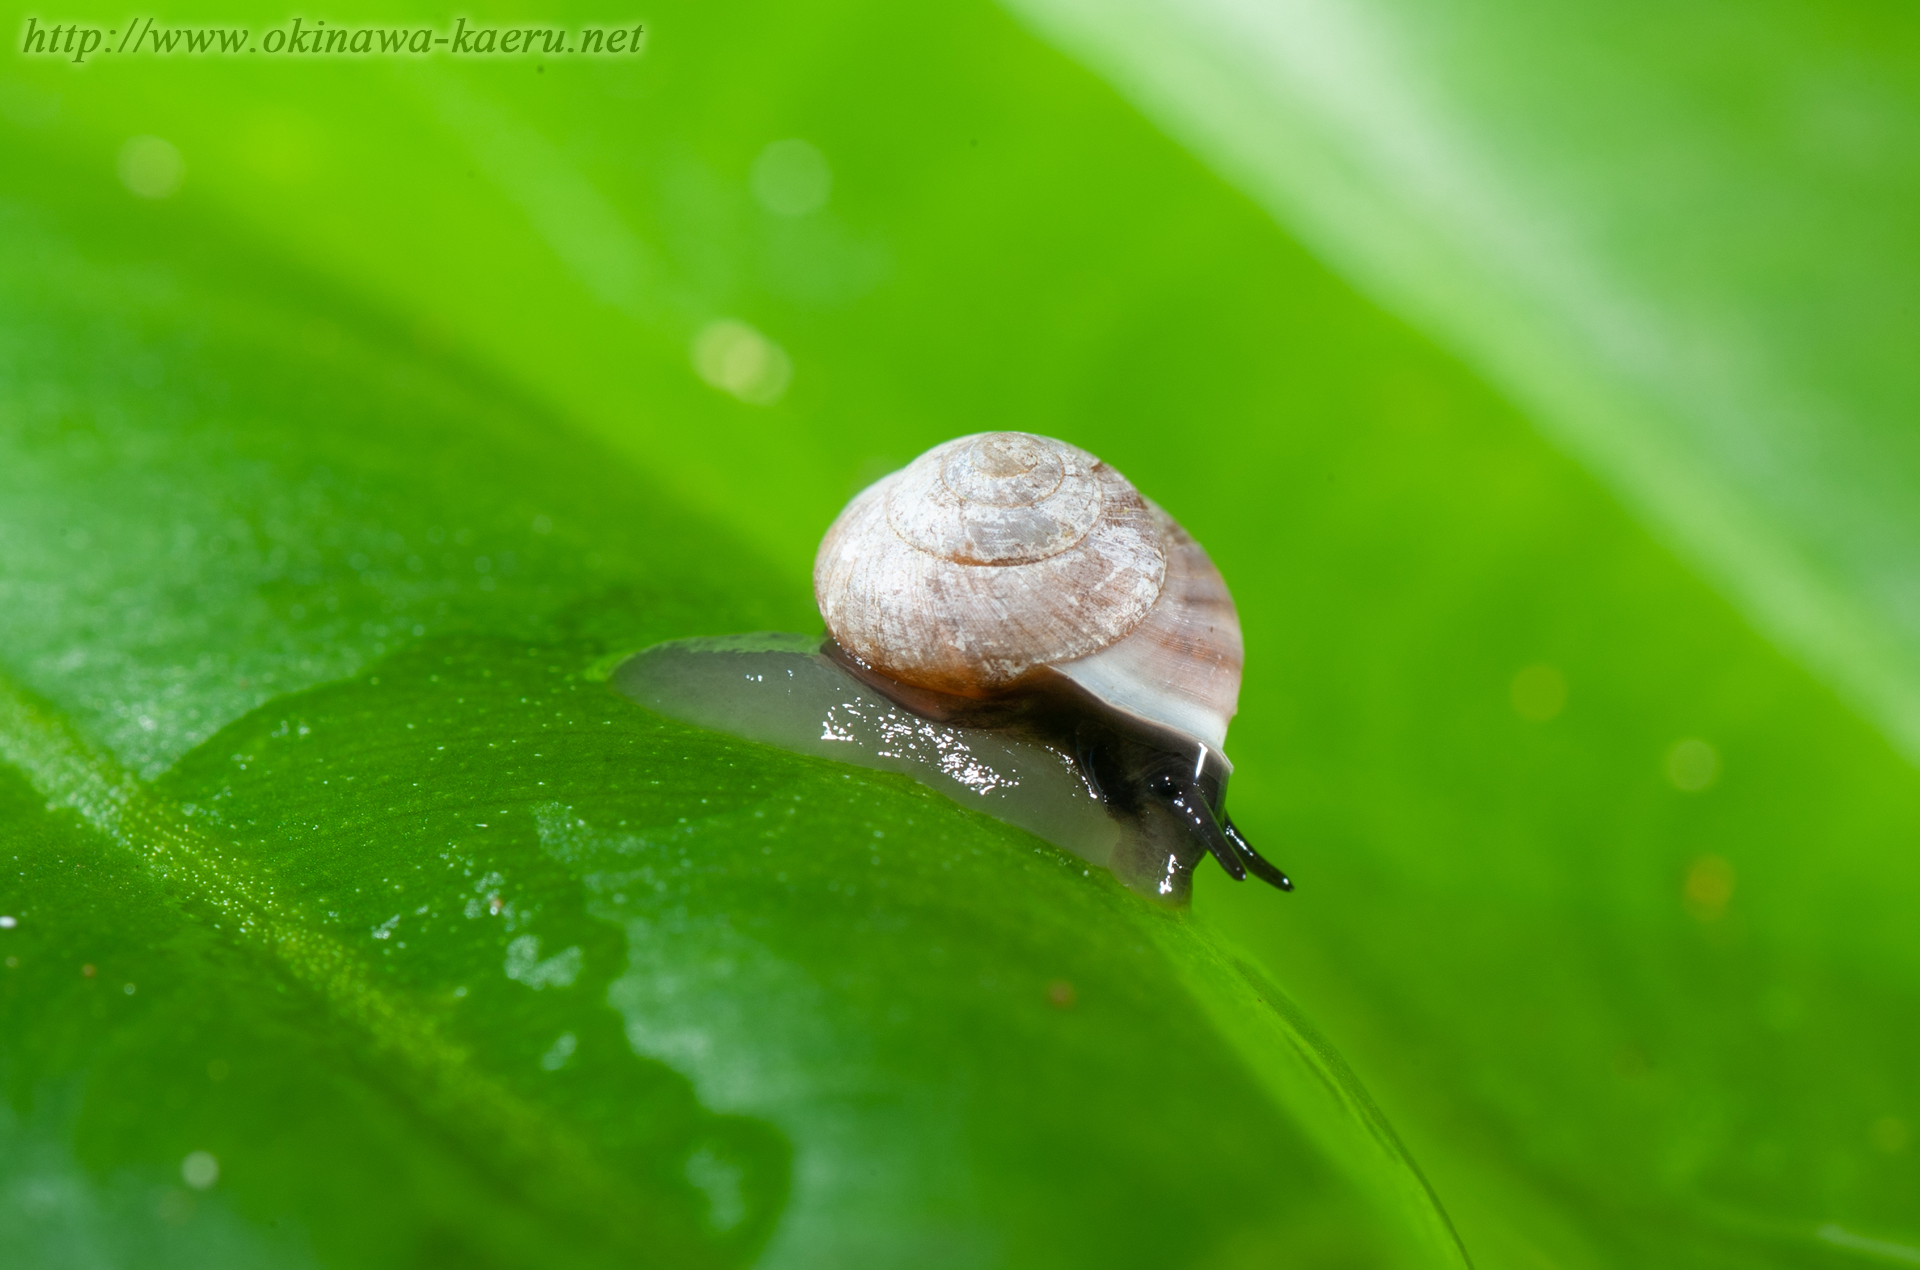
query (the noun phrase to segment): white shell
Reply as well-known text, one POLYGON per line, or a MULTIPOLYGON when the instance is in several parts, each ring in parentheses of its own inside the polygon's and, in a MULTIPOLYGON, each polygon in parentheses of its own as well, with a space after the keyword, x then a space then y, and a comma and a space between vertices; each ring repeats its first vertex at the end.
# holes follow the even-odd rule
POLYGON ((1237 704, 1242 661, 1241 633, 1231 598, 1203 548, 1113 469, 1079 448, 1029 433, 999 432, 963 437, 937 447, 856 496, 826 533, 816 560, 813 583, 819 608, 835 641, 876 670, 908 685, 979 697, 1010 688, 1043 666, 1065 675, 1110 706, 1183 733, 1218 750, 1237 704))

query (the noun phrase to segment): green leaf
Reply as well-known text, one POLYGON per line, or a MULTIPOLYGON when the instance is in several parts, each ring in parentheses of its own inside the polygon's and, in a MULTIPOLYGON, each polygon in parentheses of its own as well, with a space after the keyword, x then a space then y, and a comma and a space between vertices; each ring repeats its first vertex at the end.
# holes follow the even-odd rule
POLYGON ((1920 268, 1912 219, 1920 82, 1912 15, 1892 6, 1566 6, 1544 13, 1501 2, 1433 11, 1385 0, 1358 5, 1051 1, 1014 0, 1010 6, 1094 66, 1366 290, 1480 368, 1775 640, 1920 762, 1920 620, 1910 599, 1920 538, 1920 469, 1904 423, 1920 400, 1906 301, 1920 268))
POLYGON ((150 210, 26 141, 8 159, 31 177, 4 210, 17 250, 0 268, 4 330, 0 755, 15 877, 6 886, 6 1241, 47 1263, 502 1264, 1248 1264, 1279 1250, 1407 1265, 1460 1264, 1459 1245, 1420 1173, 1352 1073, 1284 995, 1209 926, 1153 906, 1058 850, 904 781, 704 734, 644 712, 592 673, 613 652, 673 636, 813 624, 805 580, 761 562, 733 531, 478 362, 408 338, 396 320, 181 203, 150 210))
POLYGON ((1376 419, 1338 439, 1289 435, 1287 464, 1341 475, 1334 497, 1290 483, 1259 517, 1264 540, 1304 544, 1273 589, 1292 612, 1330 613, 1249 652, 1285 659, 1278 735, 1236 727, 1236 754, 1295 769, 1268 812, 1287 806, 1304 839, 1339 849, 1301 855, 1352 907, 1303 907, 1298 925, 1277 924, 1235 893, 1230 922, 1359 1051, 1483 1263, 1821 1265, 1851 1260, 1920 1261, 1914 1154, 1915 954, 1907 929, 1920 884, 1910 852, 1920 741, 1920 634, 1911 604, 1920 486, 1908 424, 1917 393, 1908 297, 1920 279, 1913 229, 1916 34, 1909 14, 1878 5, 1609 7, 1167 4, 1021 0, 1010 6, 1088 63, 1368 294, 1460 354, 1648 529, 1647 542, 1594 490, 1520 435, 1462 374, 1381 375, 1376 419), (1566 712, 1549 720, 1521 699, 1528 666, 1546 666, 1566 712), (1676 569, 1669 546, 1716 594, 1676 569))
MULTIPOLYGON (((66 1137, 88 1170, 160 1198, 127 1214, 78 1183, 68 1213, 13 1212, 13 1237, 58 1261, 84 1233, 142 1250, 164 1222, 194 1223, 190 1254, 224 1237, 257 1258, 292 1239, 324 1264, 404 1264, 429 1256, 515 1264, 736 1263, 777 1230, 770 1261, 1174 1261, 1217 1255, 1223 1243, 1349 1246, 1351 1229, 1410 1220, 1443 1256, 1452 1238, 1404 1152, 1354 1081, 1274 990, 1247 976, 1202 933, 1054 850, 912 786, 701 734, 642 713, 568 669, 581 646, 469 637, 427 642, 350 681, 285 697, 223 730, 150 788, 121 775, 18 695, 0 705, 6 756, 46 798, 96 832, 50 820, 20 788, 9 813, 25 832, 8 1074, 24 1112, 56 1123, 14 1135, 44 1152, 66 1137), (207 1215, 166 1174, 197 1150, 219 1161, 221 1186, 207 1215)), ((1392 1226, 1361 1245, 1395 1260, 1392 1226)))
MULTIPOLYGON (((50 1264, 1459 1264, 1450 1212, 1479 1265, 1819 1264, 1910 1255, 1915 1232, 1915 775, 1876 730, 1754 631, 1793 633, 1749 598, 1738 575, 1643 492, 1659 541, 1541 437, 1571 437, 1565 383, 1619 387, 1578 347, 1531 380, 1485 350, 1532 317, 1462 273, 1420 292, 1495 318, 1438 322, 1305 216, 1301 238, 1475 360, 1521 409, 1322 266, 1089 76, 986 7, 915 10, 662 8, 639 60, 10 59, 0 86, 0 813, 10 857, 0 1050, 0 1243, 50 1264), (1290 898, 1201 875, 1192 917, 1164 914, 1045 845, 903 782, 681 728, 610 693, 590 672, 608 656, 667 637, 815 626, 806 573, 820 530, 856 486, 940 439, 994 425, 1060 434, 1112 460, 1207 543, 1243 608, 1250 677, 1233 735, 1235 816, 1302 884, 1290 898), (754 193, 759 156, 796 137, 825 157, 827 203, 791 216, 754 193), (168 199, 138 198, 114 174, 129 137, 177 146, 186 179, 168 199), (718 339, 762 368, 735 378, 718 339)), ((1738 493, 1758 544, 1804 541, 1806 518, 1704 462, 1649 449, 1647 479, 1738 493)), ((1842 269, 1839 237, 1808 240, 1803 270, 1842 269)), ((1625 279, 1680 286, 1693 266, 1655 259, 1625 279)), ((1614 490, 1625 466, 1575 444, 1614 490)), ((1659 47, 1610 63, 1648 76, 1659 47)))

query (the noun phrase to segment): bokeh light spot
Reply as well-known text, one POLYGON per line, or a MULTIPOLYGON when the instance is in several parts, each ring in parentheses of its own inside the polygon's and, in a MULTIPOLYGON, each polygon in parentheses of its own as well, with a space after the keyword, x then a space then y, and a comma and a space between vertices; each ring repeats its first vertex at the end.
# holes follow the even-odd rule
POLYGON ((763 207, 777 215, 795 217, 807 214, 825 205, 831 192, 832 175, 826 160, 819 150, 804 140, 792 138, 769 143, 754 161, 750 174, 750 185, 757 200, 763 207))
POLYGON ((1904 1119, 1896 1116, 1884 1116, 1875 1120, 1870 1127, 1870 1135, 1876 1147, 1887 1154, 1894 1154, 1905 1150, 1911 1139, 1909 1127, 1904 1119))
POLYGON ((149 199, 163 199, 176 193, 183 183, 185 167, 181 152, 164 138, 148 135, 131 137, 122 147, 118 157, 118 174, 125 187, 137 196, 149 199))
POLYGON ((217 1182, 220 1170, 216 1157, 209 1152, 197 1149, 184 1157, 181 1166, 181 1177, 186 1184, 196 1190, 206 1190, 217 1182))
POLYGON ((693 368, 706 383, 750 404, 772 405, 782 398, 792 378, 792 363, 783 349, 747 323, 731 318, 712 321, 699 332, 692 347, 693 368))
POLYGON ((564 1067, 576 1052, 578 1043, 576 1034, 568 1030, 558 1037, 541 1058, 540 1065, 545 1071, 557 1071, 564 1067))
POLYGON ((1551 665, 1536 664, 1525 667, 1515 675, 1510 688, 1512 706, 1522 718, 1535 722, 1544 722, 1559 716, 1567 701, 1567 685, 1561 672, 1551 665))
POLYGON ((1683 886, 1683 898, 1689 912, 1699 921, 1715 921, 1723 916, 1735 887, 1735 872, 1728 861, 1716 855, 1706 855, 1695 860, 1688 870, 1683 886))
POLYGON ((1701 792, 1714 784, 1720 772, 1720 760, 1717 752, 1711 744, 1699 738, 1684 738, 1673 745, 1666 756, 1665 767, 1666 775, 1674 787, 1684 792, 1701 792))

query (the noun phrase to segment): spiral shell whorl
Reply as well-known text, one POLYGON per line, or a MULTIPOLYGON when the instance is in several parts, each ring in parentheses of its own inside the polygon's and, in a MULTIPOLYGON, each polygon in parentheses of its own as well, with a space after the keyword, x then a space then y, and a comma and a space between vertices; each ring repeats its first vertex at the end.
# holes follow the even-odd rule
POLYGON ((1099 519, 1105 498, 1093 457, 1059 443, 1019 433, 992 433, 961 439, 932 451, 897 474, 886 497, 888 523, 901 538, 923 551, 964 565, 1018 565, 1047 559, 1080 544, 1099 519))
POLYGON ((964 437, 936 448, 855 497, 825 536, 815 566, 815 594, 831 634, 847 650, 901 682, 970 696, 996 691, 1038 667, 1081 657, 1114 644, 1143 622, 1161 594, 1167 570, 1167 547, 1147 505, 1124 477, 1086 452, 1047 438, 1004 432, 964 437))

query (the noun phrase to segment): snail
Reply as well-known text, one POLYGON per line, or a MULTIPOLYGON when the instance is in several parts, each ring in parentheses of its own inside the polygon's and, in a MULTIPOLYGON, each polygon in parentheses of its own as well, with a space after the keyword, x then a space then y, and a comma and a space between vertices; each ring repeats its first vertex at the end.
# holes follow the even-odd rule
POLYGON ((1089 787, 1109 813, 1132 823, 1130 872, 1149 872, 1160 894, 1184 893, 1187 872, 1208 852, 1235 881, 1250 873, 1285 891, 1292 882, 1254 849, 1223 809, 1229 763, 1221 749, 1238 700, 1244 653, 1236 609, 1222 578, 1199 543, 1112 467, 1071 444, 1022 432, 989 432, 945 442, 855 496, 828 530, 815 557, 814 594, 837 655, 849 670, 908 710, 942 722, 1024 731, 1072 755, 1089 787))
POLYGON ((607 674, 614 689, 660 713, 801 753, 899 772, 1111 870, 1129 887, 1177 905, 1187 899, 1193 867, 1210 852, 1236 881, 1251 874, 1287 891, 1292 882, 1249 844, 1222 806, 1230 765, 1221 748, 1238 699, 1243 651, 1236 611, 1223 581, 1200 545, 1113 469, 1076 446, 1024 433, 998 431, 949 441, 856 495, 827 532, 817 554, 813 586, 829 638, 767 634, 670 641, 625 658, 607 674))

